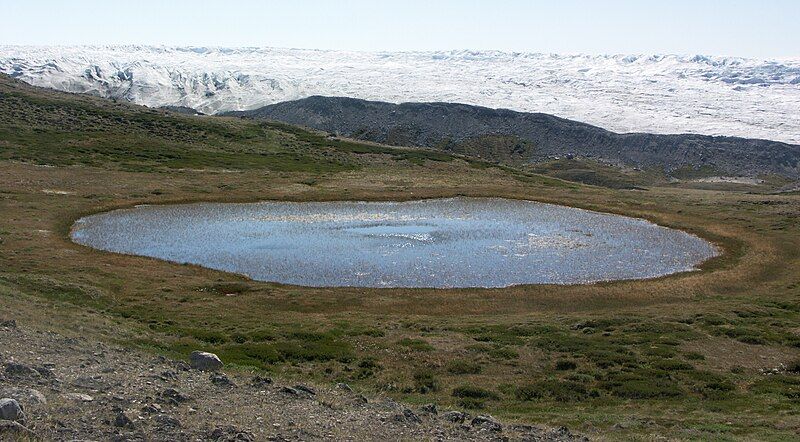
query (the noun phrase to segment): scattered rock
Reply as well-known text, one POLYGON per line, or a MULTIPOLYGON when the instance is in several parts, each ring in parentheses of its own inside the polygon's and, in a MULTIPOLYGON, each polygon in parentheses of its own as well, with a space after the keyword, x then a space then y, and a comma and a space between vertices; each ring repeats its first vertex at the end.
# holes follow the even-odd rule
POLYGON ((422 423, 421 419, 410 409, 406 408, 401 413, 394 416, 394 420, 399 422, 412 423, 422 423))
POLYGON ((293 388, 299 391, 307 393, 311 395, 316 395, 316 391, 312 388, 304 385, 302 384, 298 384, 293 387, 293 388))
POLYGON ((15 320, 13 319, 9 319, 11 320, 0 320, 0 327, 11 329, 15 329, 17 328, 17 324, 15 320))
POLYGON ((279 390, 283 393, 290 394, 288 395, 298 396, 301 394, 300 391, 291 387, 284 386, 279 390))
POLYGON ((114 420, 114 426, 122 428, 133 428, 134 424, 130 418, 125 412, 120 410, 117 414, 114 420))
POLYGON ((14 399, 8 398, 0 399, 0 419, 5 420, 19 422, 24 424, 25 420, 25 417, 22 406, 14 399))
POLYGON ((570 431, 567 427, 562 426, 551 430, 547 433, 547 436, 554 440, 572 440, 573 437, 570 431))
POLYGON ((197 351, 193 351, 190 356, 190 364, 191 368, 203 371, 216 371, 222 368, 223 364, 216 354, 207 352, 197 351))
POLYGON ((25 403, 41 405, 45 405, 47 401, 46 397, 38 390, 30 388, 9 388, 11 389, 0 390, 0 397, 12 397, 17 398, 25 403))
POLYGON ((42 366, 38 367, 34 367, 34 370, 41 376, 45 378, 51 379, 55 379, 55 374, 50 367, 42 366))
POLYGON ((178 419, 168 415, 164 414, 159 414, 155 419, 158 424, 163 427, 177 428, 181 428, 181 424, 178 419))
POLYGON ((232 388, 236 387, 235 383, 230 380, 226 375, 219 373, 215 373, 210 376, 210 380, 212 384, 222 387, 232 388))
POLYGON ((465 413, 458 411, 447 411, 441 415, 442 419, 450 422, 457 423, 463 423, 467 419, 468 415, 465 413))
POLYGON ((178 380, 178 373, 174 371, 168 370, 162 372, 159 376, 160 379, 165 380, 178 380))
POLYGON ((217 427, 209 433, 209 439, 215 442, 251 442, 256 440, 253 434, 247 431, 237 429, 237 428, 231 425, 226 425, 228 426, 217 427))
POLYGON ((158 404, 148 404, 144 406, 143 406, 141 410, 142 412, 150 414, 161 414, 163 411, 162 407, 158 404))
POLYGON ((91 402, 95 399, 93 397, 87 394, 81 393, 66 393, 65 395, 64 393, 64 398, 75 401, 80 402, 91 402))
POLYGON ((176 361, 174 364, 176 369, 180 371, 187 371, 191 370, 191 366, 185 362, 183 361, 176 361))
POLYGON ((10 440, 22 440, 35 439, 35 433, 23 425, 16 421, 0 420, 0 440, 6 440, 6 436, 10 436, 10 440))
POLYGON ((273 381, 271 378, 258 375, 257 375, 252 378, 251 383, 252 386, 258 388, 264 387, 273 383, 273 381))
POLYGON ((106 383, 96 377, 83 376, 76 379, 71 384, 80 388, 96 391, 103 391, 109 389, 106 383))
POLYGON ((37 377, 41 376, 39 372, 33 368, 19 363, 10 362, 5 365, 5 374, 10 377, 15 378, 28 378, 37 377))
POLYGON ((188 401, 189 397, 181 393, 177 390, 173 388, 167 388, 161 392, 160 396, 167 402, 171 403, 175 405, 188 401))
POLYGON ((421 409, 422 412, 434 415, 438 415, 438 410, 436 405, 431 403, 432 404, 427 404, 422 406, 421 409))
POLYGON ((27 397, 29 402, 41 405, 45 405, 47 402, 45 395, 39 391, 35 389, 26 389, 27 397))
POLYGON ((488 431, 492 424, 471 425, 473 416, 460 412, 440 412, 434 404, 413 407, 381 397, 369 401, 343 383, 318 388, 310 384, 275 384, 269 377, 220 372, 180 371, 174 361, 145 354, 138 355, 135 350, 116 348, 85 339, 67 340, 59 335, 23 328, 10 334, 0 331, 0 335, 18 340, 9 348, 4 340, 0 347, 0 398, 14 398, 24 413, 26 422, 0 421, 0 440, 92 440, 126 441, 153 440, 245 442, 257 440, 332 440, 338 438, 385 440, 488 440, 572 441, 578 438, 546 428, 531 432, 515 426, 502 426, 503 432, 488 431), (216 388, 211 385, 223 385, 238 384, 237 388, 216 388), (58 380, 49 380, 50 369, 55 370, 58 380), (102 386, 101 394, 89 390, 102 386))
POLYGON ((472 427, 478 427, 490 431, 498 432, 502 431, 502 425, 492 417, 487 415, 484 415, 475 417, 471 422, 472 427))

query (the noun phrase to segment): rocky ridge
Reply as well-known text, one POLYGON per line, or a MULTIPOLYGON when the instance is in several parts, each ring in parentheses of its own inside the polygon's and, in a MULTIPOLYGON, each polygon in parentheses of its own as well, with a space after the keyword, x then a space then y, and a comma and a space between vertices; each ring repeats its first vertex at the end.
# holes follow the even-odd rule
POLYGON ((644 133, 616 133, 595 126, 542 113, 529 113, 452 103, 408 103, 396 104, 342 97, 313 96, 305 99, 269 105, 252 111, 232 112, 227 114, 246 118, 278 121, 312 128, 357 139, 392 145, 429 147, 513 165, 536 163, 559 157, 581 157, 628 167, 664 169, 668 174, 679 170, 700 171, 713 175, 753 176, 777 174, 792 178, 800 178, 800 146, 767 140, 687 134, 664 135, 644 133))

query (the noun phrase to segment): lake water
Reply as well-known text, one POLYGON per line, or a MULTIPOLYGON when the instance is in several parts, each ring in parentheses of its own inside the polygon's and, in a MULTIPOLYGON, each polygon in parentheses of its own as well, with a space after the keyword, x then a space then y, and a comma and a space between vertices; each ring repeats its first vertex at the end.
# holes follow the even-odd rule
POLYGON ((713 245, 685 232, 661 227, 644 220, 534 202, 493 198, 455 198, 406 202, 270 202, 243 204, 206 203, 164 206, 143 206, 84 217, 73 226, 72 240, 97 249, 158 258, 244 274, 252 279, 307 286, 409 287, 502 287, 520 284, 569 284, 613 280, 650 278, 694 269, 698 264, 718 253, 713 245))

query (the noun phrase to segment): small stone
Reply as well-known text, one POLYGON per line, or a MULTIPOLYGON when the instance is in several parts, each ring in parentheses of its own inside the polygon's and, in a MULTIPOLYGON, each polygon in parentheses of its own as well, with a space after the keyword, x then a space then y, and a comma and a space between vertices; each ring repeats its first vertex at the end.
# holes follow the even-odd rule
POLYGON ((155 421, 163 427, 167 427, 180 428, 181 424, 178 419, 164 414, 156 416, 155 421))
POLYGON ((280 389, 281 392, 284 393, 295 396, 299 396, 301 392, 291 387, 287 387, 285 386, 280 389))
POLYGON ((19 422, 24 424, 25 418, 22 406, 14 399, 8 398, 0 399, 0 419, 5 420, 19 422))
POLYGON ((471 422, 472 427, 479 427, 490 431, 497 432, 502 431, 502 425, 498 422, 492 417, 487 415, 477 416, 471 422))
POLYGON ((237 428, 231 425, 218 427, 211 431, 209 435, 210 439, 216 442, 251 442, 255 440, 255 437, 249 432, 237 429, 237 428))
POLYGON ((81 393, 67 393, 63 395, 67 399, 79 402, 91 402, 95 399, 93 397, 87 394, 81 393))
POLYGON ((177 370, 182 371, 188 371, 192 368, 191 367, 190 365, 183 361, 176 361, 174 365, 177 370))
POLYGON ((431 403, 432 404, 428 404, 421 406, 421 411, 429 414, 436 415, 438 414, 438 410, 436 405, 431 403))
POLYGON ((257 375, 252 378, 251 383, 252 387, 263 387, 269 385, 273 383, 273 381, 271 378, 258 375, 257 375))
POLYGON ((462 423, 467 419, 467 414, 462 412, 456 411, 449 411, 442 414, 441 417, 445 420, 455 423, 462 423))
POLYGON ((235 383, 230 380, 226 375, 219 373, 215 373, 210 376, 210 380, 212 384, 223 387, 231 388, 236 387, 235 383))
POLYGON ((163 412, 163 410, 161 406, 157 404, 149 404, 144 406, 141 410, 146 413, 151 414, 159 414, 163 412))
POLYGON ((13 319, 9 319, 11 320, 0 320, 0 327, 11 329, 15 329, 17 328, 17 324, 15 320, 13 319))
POLYGON ((559 440, 566 439, 568 440, 572 438, 572 435, 570 431, 567 427, 562 426, 551 430, 547 433, 549 437, 555 440, 559 440))
POLYGON ((189 397, 181 393, 177 390, 173 388, 167 388, 161 392, 161 397, 165 399, 168 402, 172 403, 176 405, 180 403, 188 401, 189 397))
POLYGON ((294 386, 296 390, 307 393, 311 395, 316 395, 316 391, 312 388, 302 384, 298 384, 294 386))
POLYGON ((0 420, 0 440, 6 440, 6 436, 10 435, 11 439, 9 440, 35 440, 35 433, 20 423, 15 421, 4 420, 0 420))
POLYGON ((127 428, 131 428, 134 426, 133 422, 123 411, 119 411, 116 416, 114 422, 114 427, 127 428))
POLYGON ((402 411, 402 414, 395 415, 395 420, 397 421, 411 423, 421 423, 421 419, 410 409, 407 408, 402 411))
POLYGON ((190 356, 190 364, 191 368, 203 371, 217 371, 222 368, 223 364, 216 354, 207 352, 193 351, 190 356))
POLYGON ((51 379, 56 377, 52 369, 48 367, 44 366, 39 366, 41 367, 34 367, 34 369, 37 373, 43 377, 51 379))

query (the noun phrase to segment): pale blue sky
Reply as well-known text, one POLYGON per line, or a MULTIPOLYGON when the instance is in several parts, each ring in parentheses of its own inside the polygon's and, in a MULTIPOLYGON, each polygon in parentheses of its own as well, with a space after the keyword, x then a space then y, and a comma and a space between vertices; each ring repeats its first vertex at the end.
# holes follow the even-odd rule
POLYGON ((0 44, 138 44, 216 46, 265 46, 319 49, 386 50, 493 49, 513 51, 568 53, 666 53, 751 56, 758 57, 800 57, 800 0, 509 0, 404 0, 400 1, 358 0, 325 1, 317 0, 251 1, 247 0, 185 1, 174 0, 92 1, 1 0, 0 44))

